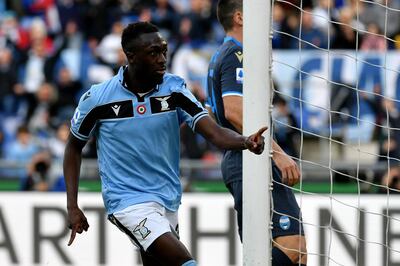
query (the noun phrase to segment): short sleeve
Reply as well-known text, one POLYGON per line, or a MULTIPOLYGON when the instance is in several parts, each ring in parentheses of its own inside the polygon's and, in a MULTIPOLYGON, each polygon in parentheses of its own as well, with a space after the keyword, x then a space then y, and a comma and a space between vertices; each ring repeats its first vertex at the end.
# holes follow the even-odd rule
POLYGON ((94 97, 91 89, 82 96, 71 120, 71 132, 74 136, 83 141, 87 141, 92 135, 97 122, 96 112, 94 112, 97 102, 94 97))
POLYGON ((185 82, 182 81, 179 86, 178 90, 172 93, 177 110, 180 122, 181 123, 185 122, 194 130, 197 122, 203 117, 208 116, 208 112, 202 105, 195 97, 187 88, 185 82))
POLYGON ((221 69, 221 85, 222 97, 232 95, 242 96, 243 84, 243 66, 242 62, 243 60, 243 56, 242 51, 238 48, 239 49, 234 49, 229 52, 226 56, 222 62, 221 69))

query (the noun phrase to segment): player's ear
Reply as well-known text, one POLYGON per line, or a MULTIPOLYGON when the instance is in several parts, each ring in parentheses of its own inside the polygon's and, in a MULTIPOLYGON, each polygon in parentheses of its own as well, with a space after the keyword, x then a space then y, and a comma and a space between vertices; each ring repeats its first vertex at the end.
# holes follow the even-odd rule
POLYGON ((243 26, 243 13, 239 11, 236 11, 234 14, 233 19, 235 24, 240 25, 238 26, 243 26))

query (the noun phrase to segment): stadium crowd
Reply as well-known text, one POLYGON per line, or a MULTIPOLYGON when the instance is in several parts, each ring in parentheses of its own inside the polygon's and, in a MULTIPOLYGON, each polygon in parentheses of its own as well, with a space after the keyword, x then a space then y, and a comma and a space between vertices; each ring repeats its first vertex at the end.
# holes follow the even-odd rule
MULTIPOLYGON (((215 15, 216 0, 0 0, 0 158, 28 165, 27 170, 3 171, 1 175, 16 175, 21 178, 21 190, 58 190, 63 188, 58 181, 43 185, 36 180, 43 180, 52 162, 62 159, 69 128, 69 121, 80 97, 91 85, 108 79, 116 73, 119 67, 125 64, 125 58, 120 45, 120 37, 124 25, 136 21, 150 21, 159 27, 162 34, 169 41, 170 72, 182 76, 199 100, 206 101, 205 82, 209 58, 217 46, 223 41, 224 35, 215 15)), ((274 49, 304 49, 313 49, 317 48, 375 50, 381 51, 400 48, 396 40, 400 40, 400 17, 396 12, 400 7, 400 0, 388 0, 380 4, 354 0, 291 0, 274 2, 273 19, 274 36, 272 40, 274 49)), ((189 158, 213 160, 217 153, 202 138, 183 128, 183 155, 189 158)), ((284 98, 275 101, 281 107, 275 114, 289 115, 284 98)), ((85 157, 96 157, 94 141, 84 151, 85 157)), ((289 140, 287 152, 295 154, 293 146, 289 140)), ((281 133, 278 137, 283 142, 287 137, 281 133)), ((290 140, 294 132, 288 132, 290 140)), ((56 175, 62 175, 60 169, 56 175)))

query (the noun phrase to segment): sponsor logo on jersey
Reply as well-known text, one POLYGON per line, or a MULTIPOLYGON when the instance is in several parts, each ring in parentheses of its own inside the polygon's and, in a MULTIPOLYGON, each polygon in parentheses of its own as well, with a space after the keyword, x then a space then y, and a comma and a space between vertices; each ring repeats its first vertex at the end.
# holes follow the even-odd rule
POLYGON ((170 109, 169 105, 167 101, 171 96, 167 96, 167 97, 160 98, 156 98, 157 100, 161 102, 161 111, 165 111, 170 110, 170 109))
POLYGON ((118 116, 121 105, 113 105, 115 106, 111 106, 111 107, 114 112, 116 116, 118 116))
POLYGON ((279 220, 280 227, 284 230, 288 230, 290 227, 291 223, 289 217, 284 215, 285 216, 281 216, 279 220))
POLYGON ((137 108, 137 112, 142 115, 143 114, 146 112, 146 108, 145 105, 139 105, 137 108))
POLYGON ((243 59, 243 53, 240 51, 239 51, 235 53, 235 55, 240 63, 242 63, 243 59))
POLYGON ((145 225, 147 218, 146 218, 140 222, 139 225, 138 225, 133 229, 133 233, 139 233, 141 235, 142 239, 145 239, 151 232, 145 225))
POLYGON ((236 68, 236 82, 240 84, 242 84, 243 83, 243 79, 244 75, 243 68, 236 68))

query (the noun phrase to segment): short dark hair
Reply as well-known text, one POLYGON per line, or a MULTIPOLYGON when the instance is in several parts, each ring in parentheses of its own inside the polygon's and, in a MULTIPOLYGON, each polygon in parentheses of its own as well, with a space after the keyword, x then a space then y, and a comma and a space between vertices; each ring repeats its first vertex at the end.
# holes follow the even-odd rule
POLYGON ((28 135, 30 132, 30 131, 28 127, 29 126, 22 124, 24 125, 20 125, 17 129, 17 134, 27 133, 28 135))
POLYGON ((143 34, 148 33, 159 32, 158 28, 154 25, 152 23, 146 22, 135 22, 137 23, 132 23, 127 26, 123 31, 121 39, 121 44, 124 51, 125 52, 130 52, 135 45, 135 41, 143 34))
POLYGON ((233 25, 233 16, 236 11, 242 11, 243 7, 243 3, 242 0, 219 0, 218 4, 217 5, 217 16, 220 23, 223 27, 225 31, 228 31, 232 29, 233 25))

